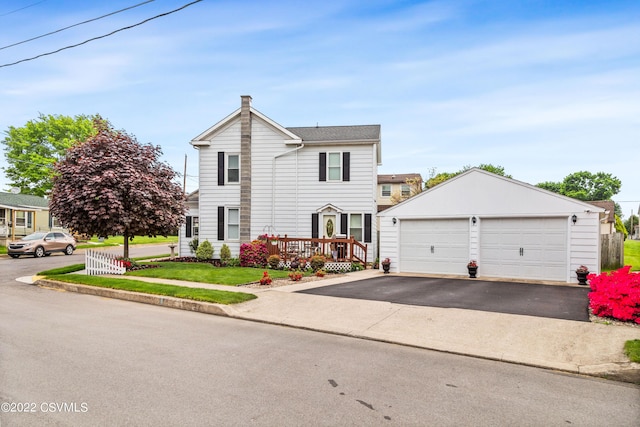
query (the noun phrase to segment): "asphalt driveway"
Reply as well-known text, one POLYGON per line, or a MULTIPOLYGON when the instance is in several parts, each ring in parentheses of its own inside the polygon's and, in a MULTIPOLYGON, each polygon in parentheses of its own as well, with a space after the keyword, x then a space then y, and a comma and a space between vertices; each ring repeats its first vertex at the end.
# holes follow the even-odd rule
POLYGON ((383 301, 410 305, 466 309, 589 322, 588 294, 591 290, 587 287, 580 287, 492 281, 398 276, 384 276, 374 278, 300 291, 300 293, 357 299, 383 301))

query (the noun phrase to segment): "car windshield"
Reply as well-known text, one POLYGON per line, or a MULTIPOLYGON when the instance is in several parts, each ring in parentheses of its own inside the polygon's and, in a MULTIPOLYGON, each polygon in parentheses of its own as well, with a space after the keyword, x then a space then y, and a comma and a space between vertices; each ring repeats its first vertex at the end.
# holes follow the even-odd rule
POLYGON ((43 238, 46 234, 47 233, 33 233, 22 238, 21 240, 28 241, 35 240, 39 240, 43 238))

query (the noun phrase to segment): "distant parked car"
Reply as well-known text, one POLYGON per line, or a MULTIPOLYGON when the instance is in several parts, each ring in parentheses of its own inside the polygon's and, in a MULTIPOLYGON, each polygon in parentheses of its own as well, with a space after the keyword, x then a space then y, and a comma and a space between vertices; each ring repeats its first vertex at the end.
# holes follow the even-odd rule
POLYGON ((72 255, 76 247, 76 239, 67 233, 59 232, 37 232, 26 236, 18 241, 13 241, 9 243, 7 253, 13 258, 17 258, 21 255, 32 255, 35 257, 49 256, 52 252, 61 252, 67 255, 72 255))

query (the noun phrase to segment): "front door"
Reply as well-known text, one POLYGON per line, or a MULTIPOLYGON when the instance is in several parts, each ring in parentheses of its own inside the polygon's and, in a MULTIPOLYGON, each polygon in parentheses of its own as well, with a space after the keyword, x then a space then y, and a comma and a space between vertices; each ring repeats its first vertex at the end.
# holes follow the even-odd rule
POLYGON ((336 233, 337 228, 336 215, 323 215, 323 228, 322 233, 325 237, 329 238, 333 237, 336 233))

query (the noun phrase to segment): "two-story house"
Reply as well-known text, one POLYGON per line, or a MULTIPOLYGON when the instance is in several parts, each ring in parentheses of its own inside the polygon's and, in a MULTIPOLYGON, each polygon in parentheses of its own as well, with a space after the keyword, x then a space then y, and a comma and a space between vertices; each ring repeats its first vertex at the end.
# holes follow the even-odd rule
POLYGON ((423 182, 421 174, 416 173, 409 173, 405 174, 381 174, 377 176, 378 190, 377 197, 378 213, 401 201, 405 200, 414 195, 422 189, 423 182))
POLYGON ((377 168, 381 161, 380 125, 293 127, 285 128, 252 107, 250 96, 241 96, 241 107, 193 139, 190 143, 199 151, 199 188, 180 234, 180 254, 190 254, 189 243, 195 236, 201 241, 208 239, 218 254, 223 243, 228 245, 234 257, 238 256, 241 244, 255 239, 262 234, 311 238, 318 237, 353 236, 368 247, 368 261, 372 262, 376 252, 376 226, 373 220, 376 214, 377 168))

